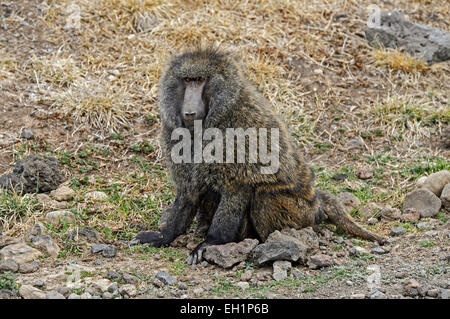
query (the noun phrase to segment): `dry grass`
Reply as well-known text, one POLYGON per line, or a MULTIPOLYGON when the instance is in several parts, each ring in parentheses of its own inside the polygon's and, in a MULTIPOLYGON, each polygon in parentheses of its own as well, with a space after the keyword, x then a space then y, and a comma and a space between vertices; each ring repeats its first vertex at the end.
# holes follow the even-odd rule
POLYGON ((372 52, 373 57, 377 62, 377 64, 382 65, 387 65, 391 68, 395 70, 400 70, 406 72, 426 72, 431 68, 423 61, 412 57, 406 53, 400 52, 397 48, 396 50, 388 49, 377 49, 372 52))

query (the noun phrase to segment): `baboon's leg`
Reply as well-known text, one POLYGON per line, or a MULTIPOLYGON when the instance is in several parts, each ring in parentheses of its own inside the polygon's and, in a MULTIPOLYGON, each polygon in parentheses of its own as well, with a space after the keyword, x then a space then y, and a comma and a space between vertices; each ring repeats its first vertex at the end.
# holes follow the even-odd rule
POLYGON ((198 225, 196 231, 197 235, 204 237, 212 221, 215 211, 216 211, 220 201, 220 194, 213 191, 206 192, 201 198, 198 209, 197 217, 198 225))
POLYGON ((195 264, 201 261, 203 252, 207 245, 221 244, 231 242, 237 241, 241 235, 243 222, 247 213, 248 213, 250 204, 252 200, 252 191, 249 189, 239 189, 239 191, 223 193, 219 204, 213 218, 204 241, 194 249, 187 260, 188 264, 195 264))
POLYGON ((291 228, 300 229, 314 225, 314 213, 317 209, 318 203, 315 201, 310 202, 304 199, 294 192, 272 193, 263 192, 255 195, 255 199, 250 213, 250 217, 253 225, 257 233, 264 242, 267 239, 268 235, 276 230, 281 230, 285 228, 291 228))
POLYGON ((190 199, 181 196, 177 196, 172 204, 167 209, 165 217, 165 221, 161 228, 161 232, 148 231, 140 233, 134 238, 142 243, 148 243, 156 247, 169 245, 176 237, 184 233, 189 225, 190 225, 196 212, 196 208, 194 204, 190 199))

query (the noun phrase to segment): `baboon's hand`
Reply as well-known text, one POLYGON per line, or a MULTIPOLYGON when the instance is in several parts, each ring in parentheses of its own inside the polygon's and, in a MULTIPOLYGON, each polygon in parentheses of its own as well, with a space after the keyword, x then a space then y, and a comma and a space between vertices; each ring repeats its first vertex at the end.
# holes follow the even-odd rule
POLYGON ((160 232, 148 231, 138 233, 134 239, 138 241, 142 244, 147 243, 155 247, 159 247, 163 245, 163 236, 160 232))
POLYGON ((193 265, 197 264, 201 262, 203 253, 205 249, 207 246, 207 244, 203 242, 204 243, 199 244, 191 253, 187 259, 187 264, 192 265, 193 265))

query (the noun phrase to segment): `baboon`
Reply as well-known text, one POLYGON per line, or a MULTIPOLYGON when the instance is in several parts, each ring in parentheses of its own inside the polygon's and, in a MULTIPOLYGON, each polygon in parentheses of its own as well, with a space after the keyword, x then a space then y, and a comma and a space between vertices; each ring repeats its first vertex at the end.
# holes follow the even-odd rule
POLYGON ((163 222, 159 232, 148 231, 139 233, 134 240, 160 247, 170 244, 176 237, 184 233, 198 213, 209 225, 204 241, 193 250, 187 260, 188 264, 197 264, 202 258, 202 253, 207 245, 235 242, 251 237, 265 241, 271 232, 285 228, 299 229, 311 226, 318 230, 317 225, 327 218, 350 234, 382 243, 385 239, 358 226, 345 212, 342 206, 330 192, 314 190, 314 173, 305 163, 285 125, 263 96, 245 76, 240 63, 231 53, 222 50, 209 48, 191 50, 172 57, 161 78, 158 100, 162 123, 161 146, 177 194, 172 204, 168 206, 162 216, 163 222), (178 141, 171 138, 173 130, 180 127, 193 131, 194 121, 202 120, 202 129, 217 128, 225 134, 226 128, 277 128, 279 133, 278 145, 270 147, 270 152, 278 151, 279 169, 271 175, 261 173, 262 162, 250 163, 248 153, 244 163, 206 162, 176 163, 171 159, 171 150, 178 141))

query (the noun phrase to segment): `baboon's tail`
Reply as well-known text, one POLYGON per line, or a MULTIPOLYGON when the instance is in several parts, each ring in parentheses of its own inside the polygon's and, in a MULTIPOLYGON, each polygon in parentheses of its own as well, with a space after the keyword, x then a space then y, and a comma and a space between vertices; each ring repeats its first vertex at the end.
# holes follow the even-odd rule
POLYGON ((367 240, 376 241, 381 244, 385 244, 386 239, 378 235, 372 233, 364 229, 355 222, 345 211, 342 205, 332 193, 328 191, 320 190, 315 190, 319 198, 322 212, 326 214, 331 221, 333 223, 348 233, 359 237, 367 240))

